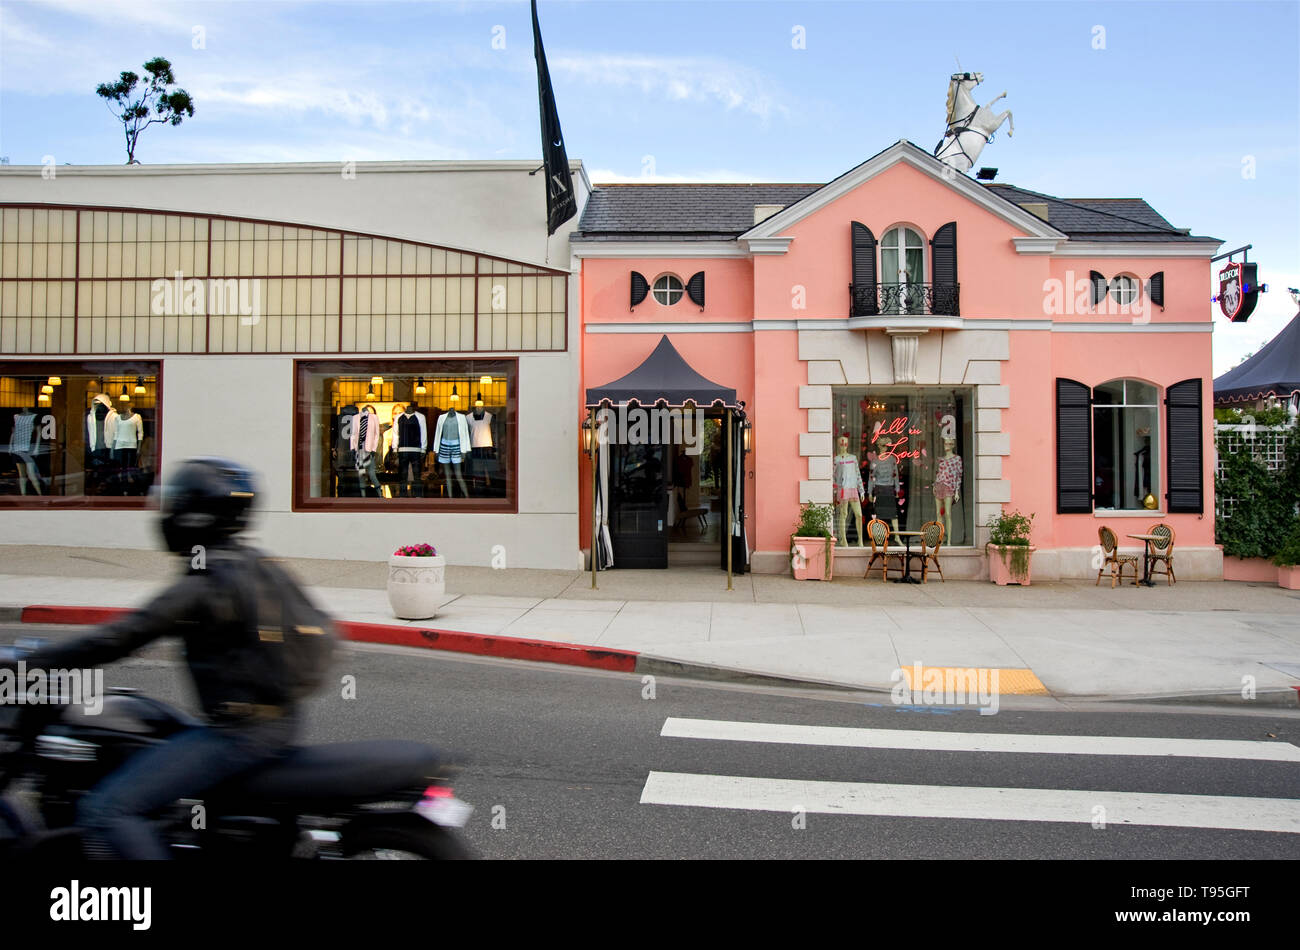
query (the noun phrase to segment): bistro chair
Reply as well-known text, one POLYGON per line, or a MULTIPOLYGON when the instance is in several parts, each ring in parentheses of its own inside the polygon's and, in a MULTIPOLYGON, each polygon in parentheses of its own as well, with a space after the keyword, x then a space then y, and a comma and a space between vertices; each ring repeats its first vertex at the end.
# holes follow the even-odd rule
POLYGON ((1116 585, 1117 580, 1122 583, 1125 565, 1132 565, 1134 584, 1138 581, 1137 567, 1138 555, 1118 552, 1118 542, 1115 534, 1110 528, 1103 526, 1098 529, 1100 543, 1105 557, 1102 565, 1099 569, 1095 586, 1098 586, 1103 572, 1109 564, 1111 571, 1111 582, 1112 590, 1116 585))
POLYGON ((1172 586, 1176 581, 1174 574, 1172 561, 1175 538, 1173 529, 1165 523, 1157 523, 1149 528, 1147 533, 1162 539, 1150 542, 1147 555, 1148 561, 1148 577, 1153 578, 1155 574, 1159 573, 1167 575, 1168 585, 1172 586), (1159 571, 1155 569, 1160 564, 1164 564, 1164 569, 1159 571))
POLYGON ((938 557, 940 547, 944 539, 944 525, 936 520, 924 524, 921 529, 922 584, 926 582, 928 574, 929 563, 933 561, 935 567, 939 572, 941 581, 944 581, 942 569, 938 557))
POLYGON ((888 548, 891 531, 889 524, 878 518, 873 517, 866 527, 865 532, 871 544, 872 554, 865 573, 864 578, 870 575, 873 566, 878 558, 882 564, 882 581, 887 581, 887 571, 890 558, 898 559, 900 572, 904 572, 904 555, 900 553, 889 553, 888 548))

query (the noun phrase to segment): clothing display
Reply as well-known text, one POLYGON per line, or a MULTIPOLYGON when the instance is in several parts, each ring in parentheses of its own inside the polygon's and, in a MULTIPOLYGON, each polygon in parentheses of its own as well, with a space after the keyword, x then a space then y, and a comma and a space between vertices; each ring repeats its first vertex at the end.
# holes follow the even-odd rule
POLYGON ((106 420, 110 414, 115 415, 110 397, 102 393, 97 395, 87 415, 86 450, 91 453, 105 451, 108 447, 105 434, 106 420))
POLYGON ((15 416, 8 450, 15 458, 17 464, 20 493, 26 496, 28 483, 32 485, 37 495, 43 494, 43 483, 34 454, 40 451, 40 440, 36 424, 37 416, 29 410, 24 410, 15 416))
POLYGON ((857 457, 850 454, 842 454, 834 456, 833 479, 833 502, 839 504, 845 501, 861 501, 865 493, 857 457))
POLYGON ((477 414, 483 410, 477 410, 469 418, 470 446, 475 449, 494 447, 492 428, 493 414, 489 412, 483 412, 481 416, 477 414))
POLYGON ((936 469, 933 493, 936 498, 943 499, 951 498, 960 494, 963 475, 963 463, 961 457, 950 454, 939 459, 936 469))
POLYGON ((375 453, 378 448, 380 431, 377 416, 374 412, 367 410, 358 413, 353 420, 349 444, 351 449, 355 451, 360 449, 370 453, 375 453))
POLYGON ((428 433, 425 415, 408 407, 407 411, 398 416, 395 423, 397 434, 394 441, 398 453, 418 453, 422 455, 428 450, 428 433))
POLYGON ((435 430, 434 443, 437 447, 437 462, 442 463, 460 464, 471 445, 470 427, 467 416, 453 410, 441 416, 438 420, 435 430))
POLYGON ((117 450, 129 449, 134 451, 144 439, 142 418, 139 413, 132 412, 129 416, 122 414, 112 414, 106 421, 104 429, 105 439, 110 449, 117 450))
POLYGON ((900 475, 897 460, 891 457, 877 459, 871 466, 868 484, 868 495, 874 498, 875 514, 883 520, 898 519, 898 501, 897 496, 900 475))

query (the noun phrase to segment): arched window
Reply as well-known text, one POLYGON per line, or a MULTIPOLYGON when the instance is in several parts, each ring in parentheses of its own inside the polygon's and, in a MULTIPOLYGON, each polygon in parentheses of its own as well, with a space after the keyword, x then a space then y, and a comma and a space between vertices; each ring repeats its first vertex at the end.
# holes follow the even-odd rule
POLYGON ((1143 509, 1146 496, 1160 498, 1159 392, 1155 386, 1134 379, 1120 379, 1101 384, 1093 389, 1093 452, 1094 504, 1096 509, 1131 510, 1143 509))
POLYGON ((888 230, 881 241, 881 259, 880 282, 882 286, 882 313, 922 313, 924 309, 924 293, 921 285, 926 282, 924 255, 924 242, 920 234, 911 228, 899 226, 888 230))

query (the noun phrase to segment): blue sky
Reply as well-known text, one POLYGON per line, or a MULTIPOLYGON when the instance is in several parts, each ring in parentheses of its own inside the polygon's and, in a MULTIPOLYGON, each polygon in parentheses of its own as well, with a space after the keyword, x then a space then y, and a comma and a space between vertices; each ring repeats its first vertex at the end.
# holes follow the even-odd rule
MULTIPOLYGON (((541 0, 540 14, 569 156, 583 159, 593 180, 827 181, 902 137, 931 150, 942 134, 947 78, 958 66, 986 76, 976 95, 984 103, 1005 89, 1017 132, 999 131, 979 162, 1000 168, 999 180, 1065 197, 1144 197, 1176 226, 1224 239, 1226 250, 1250 242, 1270 291, 1245 327, 1217 321, 1214 371, 1219 374, 1272 337, 1297 310, 1285 288, 1300 285, 1300 6, 1293 2, 1180 3, 964 2, 641 2, 541 0)), ((536 158, 541 149, 527 2, 268 2, 120 3, 109 0, 5 1, 0 8, 0 153, 14 164, 123 162, 121 130, 92 89, 158 54, 172 59, 179 83, 195 97, 196 115, 178 128, 153 126, 142 135, 137 157, 146 162, 536 158)))

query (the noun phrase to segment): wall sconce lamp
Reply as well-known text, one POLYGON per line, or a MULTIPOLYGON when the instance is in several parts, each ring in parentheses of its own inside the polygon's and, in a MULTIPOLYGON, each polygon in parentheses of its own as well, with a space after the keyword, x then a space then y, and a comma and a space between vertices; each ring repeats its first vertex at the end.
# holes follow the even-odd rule
POLYGON ((753 445, 753 426, 751 421, 745 419, 741 422, 743 453, 748 454, 752 451, 753 445))
POLYGON ((591 417, 588 415, 584 420, 582 424, 583 445, 585 453, 589 456, 593 456, 593 439, 594 429, 591 417))

